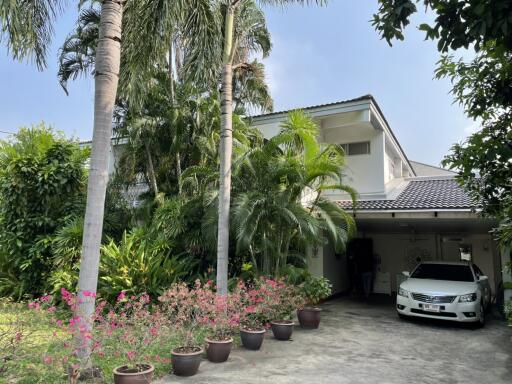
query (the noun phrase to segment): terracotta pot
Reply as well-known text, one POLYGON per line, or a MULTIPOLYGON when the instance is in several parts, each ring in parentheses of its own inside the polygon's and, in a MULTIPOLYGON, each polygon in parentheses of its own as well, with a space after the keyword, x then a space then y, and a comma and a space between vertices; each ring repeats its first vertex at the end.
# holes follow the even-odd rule
POLYGON ((319 327, 320 322, 321 318, 321 309, 314 307, 309 307, 297 310, 297 314, 300 326, 304 328, 311 328, 315 329, 319 327))
POLYGON ((294 325, 294 321, 285 321, 279 320, 281 321, 275 321, 271 322, 271 328, 275 338, 279 340, 283 340, 285 341, 290 339, 293 332, 294 325))
POLYGON ((205 340, 207 344, 206 351, 207 356, 208 360, 212 362, 217 363, 225 362, 228 358, 231 351, 233 341, 232 337, 228 340, 223 341, 219 341, 206 338, 205 340))
POLYGON ((263 342, 265 334, 265 329, 257 330, 240 329, 240 332, 242 345, 247 349, 252 350, 259 350, 263 342))
POLYGON ((154 371, 154 366, 149 364, 137 364, 136 367, 138 368, 129 368, 127 365, 118 367, 113 370, 114 380, 114 384, 147 384, 151 383, 154 371))
POLYGON ((176 348, 171 351, 171 358, 173 370, 174 374, 178 376, 192 376, 196 374, 199 368, 201 360, 201 355, 203 352, 202 348, 197 347, 196 351, 188 352, 181 352, 180 349, 182 348, 176 348))

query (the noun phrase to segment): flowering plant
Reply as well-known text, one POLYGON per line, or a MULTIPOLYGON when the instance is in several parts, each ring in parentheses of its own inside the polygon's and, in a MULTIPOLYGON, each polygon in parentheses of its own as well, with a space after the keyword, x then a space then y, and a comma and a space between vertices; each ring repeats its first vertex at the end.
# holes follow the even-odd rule
POLYGON ((149 351, 159 341, 163 331, 164 323, 164 315, 156 308, 152 308, 150 296, 145 294, 127 296, 123 291, 118 296, 115 305, 110 305, 105 299, 97 303, 94 319, 96 325, 94 335, 96 340, 93 344, 93 352, 96 357, 103 357, 107 355, 124 357, 128 369, 139 371, 143 369, 149 358, 149 351))
MULTIPOLYGON (((207 292, 207 300, 198 300, 202 308, 202 314, 200 321, 209 331, 211 339, 218 341, 224 341, 229 339, 240 324, 241 300, 240 291, 236 290, 230 292, 225 296, 218 296, 212 289, 207 292)), ((198 292, 201 299, 201 292, 198 292)))
POLYGON ((247 285, 242 281, 240 280, 237 285, 236 290, 239 293, 241 305, 241 314, 240 323, 243 328, 252 331, 261 330, 267 322, 267 316, 265 294, 260 288, 254 285, 247 285))
MULTIPOLYGON (((92 352, 87 358, 121 357, 126 363, 125 368, 135 371, 139 371, 146 368, 144 363, 148 358, 148 351, 159 339, 163 316, 158 310, 150 310, 151 300, 147 294, 127 297, 124 292, 120 293, 116 303, 111 305, 103 299, 97 303, 94 314, 87 318, 79 315, 79 300, 95 299, 96 295, 90 292, 83 292, 80 296, 61 289, 62 300, 69 310, 66 317, 59 316, 53 303, 53 297, 45 296, 28 304, 29 309, 51 313, 46 318, 54 330, 53 335, 62 344, 62 349, 43 356, 43 362, 48 365, 60 363, 64 366, 69 376, 70 382, 75 383, 83 372, 79 369, 90 364, 83 361, 79 364, 86 347, 92 352), (77 344, 78 340, 82 340, 82 344, 77 344)), ((101 374, 93 369, 88 373, 95 376, 101 374)))
POLYGON ((262 299, 262 310, 261 317, 264 321, 266 323, 277 320, 291 320, 293 314, 297 307, 297 299, 300 298, 299 292, 295 286, 287 283, 284 279, 280 279, 276 280, 264 277, 262 277, 255 282, 257 293, 256 297, 262 299))
POLYGON ((204 320, 204 303, 200 302, 210 296, 201 285, 198 279, 194 287, 190 288, 184 283, 175 283, 158 298, 162 312, 170 329, 180 336, 183 341, 181 346, 178 349, 182 352, 189 352, 196 351, 200 348, 196 332, 199 326, 204 320))

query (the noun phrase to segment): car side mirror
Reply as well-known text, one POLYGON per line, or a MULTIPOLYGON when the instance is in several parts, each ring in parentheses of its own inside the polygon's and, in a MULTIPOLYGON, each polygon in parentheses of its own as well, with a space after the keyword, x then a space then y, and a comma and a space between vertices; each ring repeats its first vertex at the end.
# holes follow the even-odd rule
POLYGON ((410 277, 410 272, 408 271, 404 271, 403 270, 402 275, 406 277, 410 277))
POLYGON ((480 281, 483 281, 488 280, 488 277, 484 275, 482 275, 478 277, 479 282, 480 281))

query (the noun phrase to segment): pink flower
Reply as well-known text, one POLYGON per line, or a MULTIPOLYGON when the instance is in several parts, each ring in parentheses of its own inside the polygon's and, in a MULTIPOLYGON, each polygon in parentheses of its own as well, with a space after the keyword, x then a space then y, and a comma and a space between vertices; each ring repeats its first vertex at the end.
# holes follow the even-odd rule
POLYGON ((50 295, 47 295, 43 296, 39 299, 43 302, 47 302, 51 301, 52 297, 50 295))
POLYGON ((83 296, 88 297, 96 298, 96 293, 88 291, 83 291, 83 296))
POLYGON ((128 351, 126 354, 128 359, 131 361, 134 359, 136 354, 135 351, 128 351))
POLYGON ((54 306, 48 308, 48 312, 52 313, 56 311, 56 307, 54 306))
POLYGON ((51 357, 49 356, 44 356, 43 359, 43 363, 47 365, 50 365, 52 362, 53 361, 51 357))
POLYGON ((120 292, 117 298, 118 303, 119 302, 125 299, 126 295, 127 294, 123 291, 121 292, 120 292))
POLYGON ((254 313, 256 309, 256 306, 255 305, 251 305, 247 307, 246 306, 245 311, 247 313, 254 313))

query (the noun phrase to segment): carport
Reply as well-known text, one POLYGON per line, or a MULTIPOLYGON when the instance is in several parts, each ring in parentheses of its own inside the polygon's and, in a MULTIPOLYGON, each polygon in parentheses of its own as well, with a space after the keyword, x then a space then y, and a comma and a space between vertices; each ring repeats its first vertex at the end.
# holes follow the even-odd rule
MULTIPOLYGON (((359 201, 353 213, 358 229, 357 239, 363 239, 370 244, 375 266, 374 292, 392 295, 403 278, 402 271, 411 271, 419 261, 459 261, 463 256, 478 265, 489 278, 493 293, 501 292, 503 278, 502 267, 510 255, 499 250, 489 231, 497 225, 496 221, 481 216, 478 208, 453 178, 427 178, 414 178, 394 200, 367 200, 359 201)), ((354 279, 350 266, 350 253, 336 253, 331 245, 327 244, 322 249, 312 250, 309 259, 309 265, 313 273, 327 277, 332 281, 335 294, 351 290, 354 279)), ((347 210, 353 210, 351 201, 339 201, 340 205, 347 210)))

